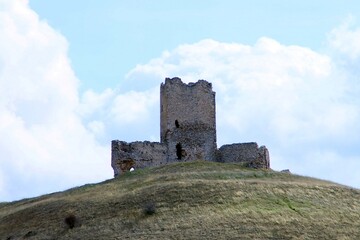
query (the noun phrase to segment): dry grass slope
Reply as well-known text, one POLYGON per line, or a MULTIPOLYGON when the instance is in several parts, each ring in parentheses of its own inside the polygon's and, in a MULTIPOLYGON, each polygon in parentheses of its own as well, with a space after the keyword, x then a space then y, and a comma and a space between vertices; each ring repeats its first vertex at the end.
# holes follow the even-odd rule
POLYGON ((87 185, 66 191, 10 203, 0 203, 0 239, 360 239, 360 191, 329 182, 283 173, 261 170, 251 170, 235 164, 225 164, 199 161, 199 162, 180 163, 154 168, 139 170, 99 184, 87 185))

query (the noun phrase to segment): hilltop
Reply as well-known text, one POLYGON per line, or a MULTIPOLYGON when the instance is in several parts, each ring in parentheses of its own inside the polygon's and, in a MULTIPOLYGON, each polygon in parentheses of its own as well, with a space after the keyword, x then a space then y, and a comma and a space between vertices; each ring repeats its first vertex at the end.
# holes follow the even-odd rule
POLYGON ((258 170, 246 168, 239 164, 196 161, 178 163, 128 172, 114 179, 96 184, 91 184, 56 193, 9 203, 0 203, 0 239, 170 239, 360 239, 360 191, 331 182, 285 173, 276 172, 269 169, 258 170))

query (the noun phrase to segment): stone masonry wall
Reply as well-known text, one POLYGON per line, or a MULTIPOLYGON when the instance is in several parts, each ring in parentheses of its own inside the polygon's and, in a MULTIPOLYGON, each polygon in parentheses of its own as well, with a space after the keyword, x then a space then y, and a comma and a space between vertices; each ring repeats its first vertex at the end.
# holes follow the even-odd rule
POLYGON ((128 143, 123 141, 113 140, 112 143, 112 161, 111 165, 114 170, 114 175, 116 176, 124 172, 129 171, 132 167, 135 169, 139 168, 143 168, 151 166, 158 166, 166 163, 166 149, 167 149, 165 145, 157 142, 151 142, 147 141, 143 142, 136 142, 128 143))
POLYGON ((257 143, 253 142, 249 143, 240 143, 227 145, 223 145, 218 151, 218 161, 226 163, 230 162, 235 163, 244 163, 247 167, 256 168, 262 168, 266 169, 270 168, 270 159, 268 149, 264 146, 258 147, 257 143))
POLYGON ((117 140, 112 141, 112 157, 111 164, 114 170, 114 175, 116 176, 133 168, 143 168, 151 166, 156 166, 173 162, 182 161, 189 161, 200 160, 215 161, 227 163, 244 163, 245 166, 253 168, 262 168, 266 169, 270 168, 270 163, 269 152, 265 146, 258 147, 257 143, 241 143, 225 145, 217 149, 216 139, 215 94, 212 90, 212 84, 204 80, 199 80, 198 82, 186 84, 182 82, 180 78, 166 78, 164 84, 161 84, 160 91, 160 132, 161 142, 135 142, 129 143, 117 140))
POLYGON ((181 161, 188 161, 201 159, 204 160, 215 161, 216 141, 215 106, 215 92, 212 91, 212 84, 204 80, 199 80, 198 82, 186 84, 182 82, 180 78, 166 78, 164 84, 161 84, 160 94, 161 108, 161 142, 166 144, 168 148, 168 162, 181 161))
POLYGON ((215 161, 215 153, 216 147, 214 146, 213 137, 214 132, 201 122, 191 123, 184 122, 177 128, 172 129, 168 136, 169 138, 165 143, 168 148, 168 162, 184 161, 203 160, 215 161), (208 138, 212 141, 207 141, 208 138))

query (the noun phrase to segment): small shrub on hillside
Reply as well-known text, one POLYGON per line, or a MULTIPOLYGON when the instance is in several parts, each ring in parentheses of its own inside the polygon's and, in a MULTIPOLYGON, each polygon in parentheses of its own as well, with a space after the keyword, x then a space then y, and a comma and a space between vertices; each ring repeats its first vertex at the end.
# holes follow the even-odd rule
POLYGON ((26 233, 23 238, 29 238, 35 236, 36 236, 37 233, 34 231, 30 231, 26 233))
POLYGON ((154 202, 147 202, 144 206, 143 211, 145 215, 152 215, 156 213, 156 206, 154 202))
POLYGON ((77 224, 78 226, 78 221, 77 217, 73 214, 68 215, 67 218, 66 216, 64 220, 65 224, 70 228, 68 229, 73 229, 77 224))

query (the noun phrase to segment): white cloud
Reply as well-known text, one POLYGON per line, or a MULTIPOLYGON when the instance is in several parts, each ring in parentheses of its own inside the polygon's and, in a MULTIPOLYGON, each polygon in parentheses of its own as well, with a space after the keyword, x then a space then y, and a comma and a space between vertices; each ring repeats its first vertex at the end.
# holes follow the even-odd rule
POLYGON ((94 112, 98 112, 106 106, 113 99, 115 92, 111 89, 107 89, 102 92, 102 93, 98 94, 92 90, 88 90, 82 95, 81 104, 79 108, 79 112, 84 116, 87 116, 93 114, 94 112))
POLYGON ((340 177, 338 168, 327 166, 335 161, 337 166, 343 166, 345 172, 360 167, 360 162, 353 161, 348 165, 344 164, 345 158, 340 157, 327 160, 328 154, 320 154, 316 155, 319 159, 308 160, 308 156, 315 156, 314 152, 327 152, 331 150, 339 156, 346 154, 349 158, 358 159, 360 154, 356 147, 356 143, 359 139, 358 134, 360 117, 359 106, 348 93, 356 87, 352 81, 348 81, 348 76, 333 57, 304 47, 296 46, 285 46, 272 39, 266 38, 261 38, 252 46, 234 43, 223 43, 208 39, 192 44, 182 45, 171 51, 166 51, 158 58, 153 59, 146 64, 137 66, 128 74, 126 85, 141 78, 136 86, 141 90, 145 87, 155 87, 166 77, 179 76, 186 82, 204 79, 211 81, 217 94, 217 112, 218 140, 219 144, 235 142, 257 141, 261 144, 266 144, 274 154, 272 158, 272 165, 275 169, 289 168, 293 171, 332 180, 359 187, 358 182, 355 177, 350 175, 340 177), (342 148, 344 142, 348 143, 348 149, 342 148), (349 147, 353 156, 348 155, 349 147), (300 168, 302 163, 306 168, 300 168))
POLYGON ((360 39, 360 28, 356 28, 356 20, 354 16, 349 16, 341 25, 333 29, 330 33, 328 37, 329 42, 330 46, 337 50, 341 53, 353 59, 357 59, 360 55, 360 47, 359 43, 360 39))
POLYGON ((79 111, 82 117, 82 121, 86 124, 87 128, 96 136, 97 140, 104 144, 109 144, 112 139, 119 139, 127 141, 144 140, 152 139, 159 142, 158 136, 154 138, 154 132, 159 131, 159 85, 142 91, 137 91, 133 90, 129 91, 121 92, 118 89, 114 90, 108 89, 100 93, 97 93, 91 90, 85 92, 82 96, 79 111))
POLYGON ((118 123, 126 124, 130 123, 134 123, 143 122, 149 119, 149 108, 154 105, 159 103, 158 98, 159 100, 159 92, 158 88, 154 89, 150 89, 149 91, 139 92, 132 91, 116 96, 113 103, 110 113, 112 118, 118 123))
POLYGON ((347 93, 356 89, 354 81, 349 81, 349 76, 343 66, 339 66, 336 56, 332 56, 299 46, 285 46, 271 38, 261 38, 252 46, 235 43, 223 43, 208 39, 192 44, 184 44, 170 51, 165 51, 160 57, 152 59, 146 64, 137 66, 128 74, 120 87, 124 93, 114 92, 105 105, 107 110, 95 111, 95 115, 104 122, 106 135, 128 141, 152 139, 156 141, 159 130, 159 86, 165 77, 179 76, 186 82, 204 79, 211 81, 217 94, 217 111, 218 141, 219 145, 234 142, 256 141, 269 147, 272 158, 272 167, 276 169, 290 168, 294 172, 337 181, 354 186, 358 186, 358 178, 340 173, 337 167, 345 165, 343 172, 348 172, 360 166, 359 155, 356 145, 359 139, 356 133, 359 129, 358 123, 360 118, 359 103, 347 93), (328 152, 332 152, 337 158, 329 158, 328 152), (343 164, 346 159, 352 159, 347 165, 343 164))
POLYGON ((95 121, 97 120, 93 121, 92 121, 88 123, 88 126, 87 124, 89 130, 96 136, 102 136, 104 135, 105 127, 104 123, 100 121, 95 121))
MULTIPOLYGON (((130 73, 128 78, 132 80, 134 76, 142 76, 143 81, 150 79, 162 79, 166 76, 183 76, 184 81, 192 81, 203 78, 213 82, 217 97, 219 124, 230 125, 241 132, 250 130, 255 117, 267 120, 257 123, 270 130, 272 134, 285 138, 299 131, 306 132, 309 137, 315 131, 320 132, 321 136, 334 134, 345 129, 342 127, 355 123, 356 111, 352 106, 342 102, 342 98, 345 93, 347 87, 342 78, 336 71, 330 58, 306 48, 295 46, 283 46, 274 40, 262 37, 253 47, 239 44, 220 43, 212 40, 206 40, 190 45, 184 45, 177 48, 173 51, 164 53, 162 57, 152 60, 147 65, 139 65, 130 73)), ((154 81, 154 85, 159 83, 154 81)))
POLYGON ((2 1, 0 8, 0 134, 0 157, 1 200, 15 199, 63 189, 88 182, 99 181, 112 176, 109 161, 110 157, 108 146, 102 146, 97 143, 92 133, 83 126, 82 121, 77 112, 79 108, 78 89, 78 82, 70 66, 67 56, 67 40, 55 31, 45 21, 40 21, 36 13, 29 9, 27 1, 2 1))

